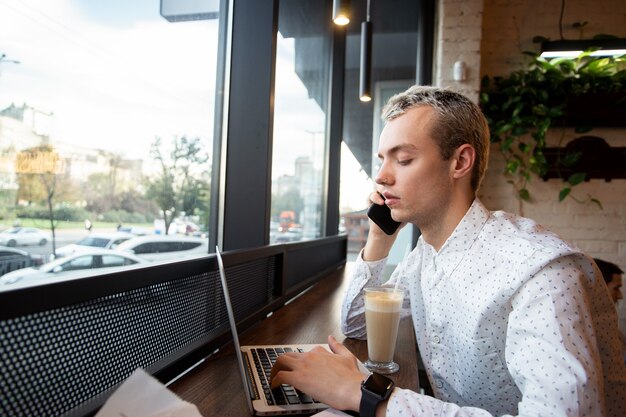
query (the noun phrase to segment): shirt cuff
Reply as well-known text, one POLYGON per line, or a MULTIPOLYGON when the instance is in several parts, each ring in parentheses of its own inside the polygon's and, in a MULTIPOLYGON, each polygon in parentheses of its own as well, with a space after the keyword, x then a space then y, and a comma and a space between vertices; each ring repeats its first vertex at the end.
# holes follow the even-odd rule
POLYGON ((359 253, 357 260, 357 270, 359 267, 359 263, 367 267, 370 273, 369 276, 378 277, 382 276, 383 270, 387 262, 388 257, 379 260, 373 261, 367 261, 363 259, 363 254, 364 248, 359 253))
MULTIPOLYGON (((443 412, 443 402, 432 397, 420 394, 413 391, 396 387, 389 398, 387 404, 386 410, 387 416, 396 416, 400 415, 413 416, 442 416, 446 413, 443 412)), ((452 413, 449 415, 457 415, 452 413)))

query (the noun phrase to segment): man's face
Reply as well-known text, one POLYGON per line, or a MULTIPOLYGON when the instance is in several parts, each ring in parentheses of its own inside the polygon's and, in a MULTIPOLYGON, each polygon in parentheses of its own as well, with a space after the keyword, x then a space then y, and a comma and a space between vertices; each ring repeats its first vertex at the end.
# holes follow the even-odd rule
POLYGON ((616 303, 623 298, 621 290, 622 284, 622 274, 616 273, 612 275, 612 280, 607 284, 609 291, 614 303, 616 303))
POLYGON ((388 122, 382 131, 378 153, 381 164, 380 169, 375 179, 378 191, 384 195, 395 221, 412 223, 423 229, 438 223, 450 202, 452 185, 452 160, 444 161, 438 146, 430 135, 430 125, 435 115, 434 110, 426 105, 410 109, 402 115, 388 122))

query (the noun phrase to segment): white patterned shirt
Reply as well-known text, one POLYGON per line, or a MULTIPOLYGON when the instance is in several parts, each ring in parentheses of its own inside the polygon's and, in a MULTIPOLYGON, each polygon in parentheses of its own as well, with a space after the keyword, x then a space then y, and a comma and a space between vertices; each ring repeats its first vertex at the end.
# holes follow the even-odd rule
MULTIPOLYGON (((532 416, 626 416, 626 369, 620 354, 616 313, 603 279, 591 259, 533 221, 503 212, 490 212, 476 199, 465 216, 438 252, 420 237, 416 247, 396 269, 386 285, 392 285, 399 279, 406 292, 403 315, 412 316, 417 342, 435 397, 425 396, 406 389, 396 388, 387 404, 387 416, 498 416, 509 415, 532 416)), ((366 337, 362 289, 366 286, 383 284, 382 273, 386 260, 365 263, 359 255, 342 310, 342 330, 347 337, 362 338, 366 337)))

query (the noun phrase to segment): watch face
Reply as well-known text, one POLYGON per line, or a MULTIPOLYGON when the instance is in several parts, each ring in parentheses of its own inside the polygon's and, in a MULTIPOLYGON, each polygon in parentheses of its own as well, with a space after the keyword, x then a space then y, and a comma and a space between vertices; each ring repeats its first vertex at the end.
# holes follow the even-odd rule
POLYGON ((391 389, 392 389, 394 384, 392 380, 382 375, 376 373, 372 373, 365 383, 365 387, 370 391, 382 395, 391 389))

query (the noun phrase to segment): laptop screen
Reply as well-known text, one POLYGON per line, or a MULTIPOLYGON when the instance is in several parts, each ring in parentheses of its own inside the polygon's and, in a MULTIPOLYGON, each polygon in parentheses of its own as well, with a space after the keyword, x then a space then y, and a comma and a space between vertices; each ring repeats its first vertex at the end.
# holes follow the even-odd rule
POLYGON ((233 338, 233 342, 240 373, 246 396, 246 400, 251 414, 254 414, 254 410, 251 401, 252 395, 249 388, 243 361, 234 314, 226 280, 225 271, 220 251, 218 246, 216 246, 216 254, 218 263, 221 282, 231 331, 233 338))

